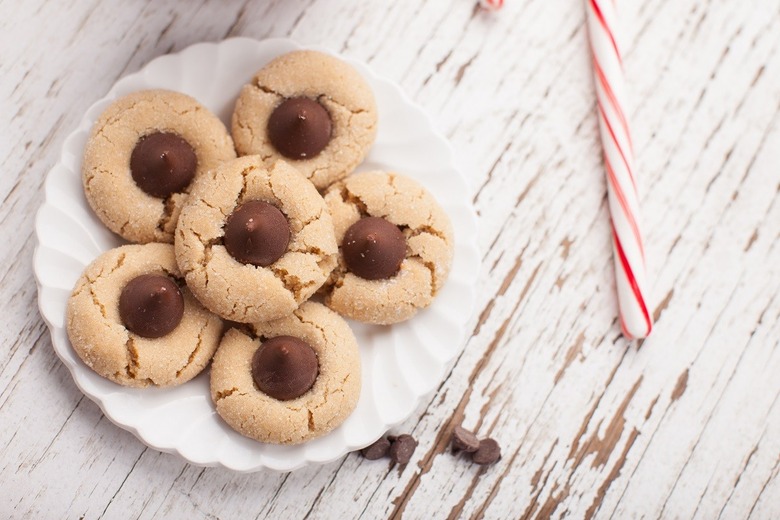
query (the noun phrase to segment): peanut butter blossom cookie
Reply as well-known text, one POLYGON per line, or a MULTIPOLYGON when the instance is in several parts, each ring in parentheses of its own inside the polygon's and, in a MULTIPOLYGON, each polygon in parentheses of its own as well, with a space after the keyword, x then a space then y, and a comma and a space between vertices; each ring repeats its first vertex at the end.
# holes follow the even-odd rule
POLYGON ((244 86, 236 104, 232 124, 233 135, 239 155, 257 154, 270 165, 279 159, 288 160, 320 189, 346 176, 364 159, 375 138, 377 122, 377 112, 373 94, 365 81, 356 70, 337 58, 317 51, 296 51, 281 56, 273 60, 257 73, 250 83, 244 86))
POLYGON ((417 182, 403 175, 381 172, 366 172, 353 175, 331 186, 324 197, 332 216, 337 241, 340 245, 339 264, 327 282, 325 303, 332 309, 345 316, 362 321, 379 324, 391 324, 409 319, 421 309, 429 305, 446 280, 450 269, 453 253, 452 228, 448 217, 432 196, 417 182))
POLYGON ((172 245, 154 243, 143 245, 127 245, 106 252, 89 265, 77 283, 67 306, 67 332, 74 349, 81 359, 98 374, 122 385, 135 387, 156 386, 174 386, 190 380, 204 369, 218 346, 222 330, 222 321, 201 306, 186 287, 176 264, 172 245))
POLYGON ((354 409, 358 400, 361 384, 359 350, 354 336, 344 319, 320 304, 308 301, 292 314, 278 320, 247 326, 244 331, 234 327, 226 333, 214 358, 211 373, 211 395, 218 413, 226 423, 243 435, 262 442, 282 444, 297 444, 325 434, 340 425, 354 409))
POLYGON ((268 169, 258 156, 246 156, 224 164, 195 181, 189 201, 180 214, 175 241, 177 260, 191 290, 205 306, 224 318, 245 323, 271 320, 290 314, 322 286, 337 263, 337 247, 331 218, 324 201, 314 186, 293 167, 281 160, 268 169))
POLYGON ((102 222, 115 233, 132 242, 173 242, 173 234, 181 208, 185 202, 193 180, 223 162, 236 157, 231 137, 220 120, 194 99, 184 94, 162 90, 148 90, 130 94, 116 101, 105 110, 93 127, 85 151, 82 170, 82 179, 88 202, 102 222))

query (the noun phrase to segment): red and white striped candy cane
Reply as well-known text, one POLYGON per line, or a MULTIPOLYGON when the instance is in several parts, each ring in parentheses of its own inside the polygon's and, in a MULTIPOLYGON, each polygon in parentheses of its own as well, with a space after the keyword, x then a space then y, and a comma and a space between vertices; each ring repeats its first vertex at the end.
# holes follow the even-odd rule
POLYGON ((640 225, 639 200, 634 173, 633 147, 626 113, 624 79, 620 49, 617 36, 619 21, 614 0, 585 0, 586 4, 589 37, 598 102, 598 113, 607 179, 609 208, 611 216, 614 255, 621 327, 628 338, 642 338, 647 336, 653 327, 648 305, 648 291, 643 240, 640 225))
POLYGON ((486 9, 493 10, 498 10, 503 6, 504 0, 480 0, 479 3, 481 7, 486 9))

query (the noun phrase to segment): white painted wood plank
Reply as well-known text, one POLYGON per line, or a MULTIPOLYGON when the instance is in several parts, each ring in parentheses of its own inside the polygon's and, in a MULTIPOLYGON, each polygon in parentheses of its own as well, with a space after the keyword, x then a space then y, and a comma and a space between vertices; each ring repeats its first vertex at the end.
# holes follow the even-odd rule
POLYGON ((0 505, 11 517, 305 517, 411 517, 628 517, 771 518, 780 516, 780 391, 776 376, 780 363, 780 169, 780 2, 753 1, 744 4, 661 0, 620 3, 626 23, 626 73, 633 97, 634 136, 658 326, 641 346, 625 342, 618 332, 604 184, 581 5, 563 0, 517 0, 495 14, 476 11, 472 2, 342 2, 302 1, 204 3, 0 2, 0 119, 6 129, 0 143, 0 221, 6 245, 0 252, 5 327, 0 329, 0 505), (199 41, 240 34, 259 38, 289 35, 305 43, 322 44, 369 62, 374 69, 400 83, 450 138, 471 181, 482 221, 479 243, 485 257, 471 339, 439 391, 402 428, 421 439, 415 462, 400 471, 353 455, 334 463, 289 474, 242 475, 190 466, 173 456, 154 452, 106 420, 95 405, 83 398, 54 354, 37 312, 30 264, 32 224, 45 172, 55 161, 61 143, 89 104, 107 91, 116 78, 157 56, 199 41), (459 422, 500 439, 505 458, 484 471, 448 455, 446 429, 459 422))

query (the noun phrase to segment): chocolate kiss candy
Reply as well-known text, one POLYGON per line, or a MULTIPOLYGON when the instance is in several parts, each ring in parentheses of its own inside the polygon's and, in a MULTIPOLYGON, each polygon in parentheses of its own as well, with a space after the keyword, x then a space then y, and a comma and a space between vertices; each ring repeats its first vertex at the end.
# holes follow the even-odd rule
POLYGON ((237 207, 229 217, 226 223, 223 243, 229 254, 242 263, 265 267, 275 262, 286 252, 291 233, 289 223, 283 213, 276 207, 264 201, 249 201, 237 207))
POLYGON ((148 274, 139 276, 131 280, 122 290, 119 301, 120 318, 127 329, 133 333, 146 338, 158 338, 166 335, 175 329, 181 321, 184 313, 184 300, 177 284, 166 276, 148 274))
POLYGON ((253 355, 251 366, 253 379, 260 390, 273 398, 284 401, 294 399, 306 393, 313 385, 319 373, 317 354, 307 343, 298 338, 290 336, 278 336, 263 342, 253 355))
POLYGON ((174 133, 157 132, 141 138, 136 144, 131 154, 130 163, 131 174, 136 184, 147 194, 160 198, 166 198, 174 193, 183 191, 194 178, 197 166, 197 158, 194 150, 188 142, 174 133))
POLYGON ((329 112, 317 101, 305 97, 287 98, 275 108, 269 118, 267 129, 269 139, 274 147, 284 156, 291 159, 308 159, 316 156, 325 148, 331 139, 332 131, 332 124, 329 112))
POLYGON ((382 218, 374 217, 366 217, 359 220, 348 229, 342 242, 342 253, 345 262, 350 271, 364 279, 373 280, 390 278, 397 273, 406 254, 407 245, 405 237, 398 227, 382 218))

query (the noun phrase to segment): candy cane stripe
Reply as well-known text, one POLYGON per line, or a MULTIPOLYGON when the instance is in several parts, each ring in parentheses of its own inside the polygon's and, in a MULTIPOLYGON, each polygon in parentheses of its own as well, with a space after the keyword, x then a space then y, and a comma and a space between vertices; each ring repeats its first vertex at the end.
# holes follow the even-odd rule
POLYGON ((596 0, 590 0, 590 3, 600 23, 611 42, 618 60, 622 66, 622 60, 618 46, 616 41, 604 17, 601 9, 596 0))
POLYGON ((633 145, 631 137, 629 125, 620 105, 617 101, 616 97, 604 74, 604 73, 594 53, 593 58, 593 63, 598 79, 619 119, 629 144, 630 149, 633 150, 633 145))
POLYGON ((637 283, 635 276, 627 259, 621 243, 618 236, 613 223, 612 226, 613 239, 616 246, 621 264, 628 280, 630 286, 639 305, 646 324, 646 335, 649 334, 652 328, 652 323, 643 297, 637 283))
POLYGON ((613 144, 615 145, 621 157, 629 176, 635 192, 637 192, 636 184, 632 170, 626 155, 623 150, 607 117, 600 100, 598 103, 598 109, 612 139, 613 144))
POLYGON ((605 154, 604 159, 609 181, 612 185, 615 194, 632 229, 642 256, 644 259, 644 248, 639 228, 634 216, 629 207, 628 203, 615 175, 611 165, 607 156, 605 154))

